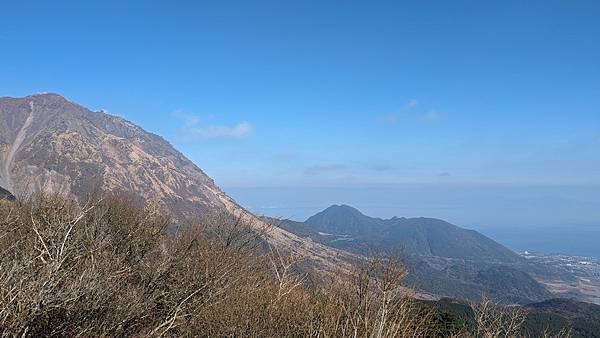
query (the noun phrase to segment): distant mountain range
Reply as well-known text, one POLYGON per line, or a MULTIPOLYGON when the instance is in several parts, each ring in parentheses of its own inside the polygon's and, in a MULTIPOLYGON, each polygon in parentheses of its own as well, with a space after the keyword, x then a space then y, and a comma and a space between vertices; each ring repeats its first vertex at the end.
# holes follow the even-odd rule
POLYGON ((526 303, 552 298, 552 294, 525 271, 527 264, 524 258, 489 238, 473 230, 467 230, 438 219, 426 218, 399 218, 383 219, 366 216, 356 209, 346 205, 334 205, 308 218, 305 222, 283 221, 281 227, 300 236, 340 249, 359 254, 382 252, 386 254, 396 254, 402 257, 409 271, 407 283, 432 294, 462 299, 478 299, 483 295, 507 303, 526 303))

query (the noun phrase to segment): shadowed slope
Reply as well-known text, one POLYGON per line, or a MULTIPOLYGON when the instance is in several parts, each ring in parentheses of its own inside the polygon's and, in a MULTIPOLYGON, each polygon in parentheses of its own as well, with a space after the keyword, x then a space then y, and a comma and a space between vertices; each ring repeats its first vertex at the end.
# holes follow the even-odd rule
POLYGON ((367 254, 373 252, 384 252, 390 254, 399 254, 403 259, 409 272, 406 282, 410 285, 430 294, 464 299, 477 300, 483 295, 503 303, 525 303, 547 299, 554 296, 521 268, 527 264, 523 258, 495 241, 475 231, 461 228, 439 219, 425 218, 399 218, 383 219, 366 216, 356 209, 346 205, 334 205, 309 218, 304 222, 283 221, 281 228, 332 247, 360 254, 367 254))
POLYGON ((353 240, 335 241, 339 246, 355 252, 362 251, 368 247, 392 251, 402 250, 403 253, 462 259, 495 261, 511 263, 521 261, 522 258, 510 250, 476 231, 464 229, 439 219, 427 218, 399 218, 383 219, 366 216, 356 209, 345 205, 338 206, 334 205, 309 218, 304 222, 316 231, 333 235, 347 235, 353 240), (359 243, 365 244, 364 249, 359 247, 359 243))
POLYGON ((0 188, 0 200, 13 200, 15 199, 13 195, 8 191, 1 187, 0 188))

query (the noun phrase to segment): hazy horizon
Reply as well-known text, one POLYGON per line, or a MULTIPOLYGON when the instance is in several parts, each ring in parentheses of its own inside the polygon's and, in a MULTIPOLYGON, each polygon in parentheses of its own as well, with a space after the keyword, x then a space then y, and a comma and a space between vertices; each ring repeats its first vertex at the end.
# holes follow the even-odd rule
POLYGON ((225 191, 244 207, 259 215, 302 221, 333 204, 345 204, 355 207, 368 216, 381 218, 402 217, 429 217, 442 219, 465 228, 477 230, 516 251, 537 251, 545 253, 560 253, 574 255, 600 257, 600 247, 596 244, 600 234, 600 225, 597 208, 600 202, 599 186, 509 186, 471 185, 467 186, 453 185, 405 185, 353 188, 331 187, 224 187, 225 191))
POLYGON ((0 96, 24 96, 40 92, 54 92, 87 107, 120 115, 170 141, 222 186, 348 186, 410 184, 466 184, 545 185, 600 184, 600 94, 600 46, 593 37, 600 32, 596 14, 600 7, 595 1, 526 3, 520 1, 448 3, 350 2, 277 2, 187 3, 177 6, 162 1, 147 7, 135 2, 107 1, 91 4, 70 1, 68 7, 46 2, 9 2, 3 11, 28 15, 7 15, 0 30, 2 49, 0 96))

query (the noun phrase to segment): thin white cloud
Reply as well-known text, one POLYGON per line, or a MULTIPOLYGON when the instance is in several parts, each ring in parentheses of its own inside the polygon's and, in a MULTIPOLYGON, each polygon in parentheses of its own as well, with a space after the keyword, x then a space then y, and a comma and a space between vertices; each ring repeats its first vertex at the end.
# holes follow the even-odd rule
POLYGON ((200 119, 196 116, 185 116, 184 119, 184 129, 188 128, 192 128, 199 124, 200 123, 200 119))
POLYGON ((253 128, 248 122, 243 122, 231 127, 227 126, 215 126, 217 125, 202 127, 192 127, 188 128, 188 131, 195 136, 203 138, 229 138, 242 139, 247 137, 251 135, 253 128))
POLYGON ((382 115, 378 116, 376 119, 377 123, 388 125, 396 125, 402 120, 401 115, 405 114, 409 111, 413 110, 415 108, 419 105, 418 101, 415 99, 410 99, 400 107, 399 112, 395 112, 382 115))
POLYGON ((404 106, 405 109, 411 109, 417 107, 418 103, 419 102, 415 99, 410 99, 404 106))
POLYGON ((186 116, 184 120, 183 127, 184 132, 189 136, 196 138, 208 139, 223 138, 243 139, 248 137, 253 133, 254 129, 250 123, 246 122, 241 122, 233 126, 213 125, 206 125, 208 126, 201 125, 201 121, 199 117, 195 116, 186 116))
POLYGON ((422 120, 425 122, 434 122, 438 121, 441 117, 441 115, 438 111, 432 110, 423 115, 422 120))
POLYGON ((377 122, 381 124, 390 125, 395 125, 399 122, 400 118, 399 118, 398 114, 392 113, 384 115, 382 115, 377 117, 377 122))

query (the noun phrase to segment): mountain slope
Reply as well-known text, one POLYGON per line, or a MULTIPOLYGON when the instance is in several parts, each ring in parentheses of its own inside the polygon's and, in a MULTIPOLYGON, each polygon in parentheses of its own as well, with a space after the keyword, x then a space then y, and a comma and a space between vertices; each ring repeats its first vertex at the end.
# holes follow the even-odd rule
POLYGON ((547 329, 551 332, 558 332, 562 329, 572 329, 572 337, 600 337, 600 306, 595 304, 580 302, 569 299, 552 299, 546 301, 527 305, 528 317, 525 324, 526 332, 533 334, 547 329))
POLYGON ((0 158, 3 164, 0 173, 0 184, 17 195, 45 190, 65 193, 83 197, 99 190, 105 190, 129 192, 146 200, 159 199, 178 213, 191 215, 214 208, 224 207, 223 199, 227 199, 208 176, 160 137, 149 133, 121 118, 91 111, 54 94, 43 94, 19 99, 0 98, 0 158))
MULTIPOLYGON (((123 192, 142 201, 154 200, 166 207, 178 219, 192 218, 211 212, 226 211, 250 222, 261 228, 265 226, 263 222, 237 204, 217 187, 211 178, 162 138, 146 131, 122 118, 99 112, 93 112, 56 94, 40 94, 21 98, 0 97, 0 184, 17 196, 23 196, 42 191, 60 193, 84 199, 91 194, 102 191, 123 192)), ((311 241, 307 241, 277 227, 268 233, 270 243, 289 249, 299 255, 307 257, 320 267, 332 269, 343 264, 338 257, 349 255, 311 241)))
POLYGON ((317 232, 350 236, 353 240, 337 241, 339 245, 351 251, 363 251, 357 244, 361 243, 381 250, 392 251, 402 250, 403 253, 461 259, 495 261, 507 263, 513 263, 523 260, 520 256, 489 238, 475 231, 461 228, 439 219, 427 218, 398 218, 384 219, 368 217, 356 209, 345 205, 338 206, 334 205, 309 218, 304 222, 317 232))
POLYGON ((0 188, 0 200, 14 200, 14 196, 8 191, 1 187, 0 188))
MULTIPOLYGON (((525 337, 563 337, 565 332, 569 332, 569 337, 578 338, 589 338, 600 337, 600 306, 568 299, 551 299, 542 302, 527 304, 522 307, 526 314, 526 318, 521 328, 521 334, 525 337)), ((437 301, 422 301, 421 304, 432 308, 439 319, 440 326, 447 330, 446 336, 454 336, 462 329, 475 330, 475 323, 474 310, 465 302, 445 298, 437 301)))
POLYGON ((406 283, 420 290, 436 295, 464 299, 477 300, 483 295, 504 303, 518 303, 522 304, 547 299, 553 295, 521 268, 527 264, 523 258, 505 247, 478 232, 461 228, 441 220, 428 218, 399 218, 383 219, 366 216, 356 209, 345 205, 338 206, 334 205, 309 218, 304 222, 283 221, 281 227, 286 230, 332 247, 360 254, 367 254, 374 251, 401 255, 409 272, 406 283))

